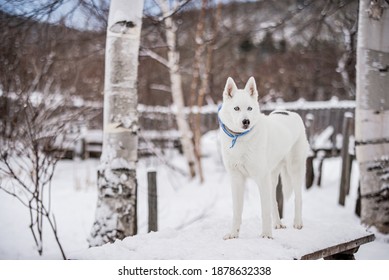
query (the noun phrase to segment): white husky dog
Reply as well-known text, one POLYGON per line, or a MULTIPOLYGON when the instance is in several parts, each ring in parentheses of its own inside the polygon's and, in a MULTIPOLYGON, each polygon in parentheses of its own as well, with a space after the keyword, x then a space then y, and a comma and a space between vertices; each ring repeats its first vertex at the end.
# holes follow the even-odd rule
POLYGON ((255 79, 251 77, 243 90, 238 88, 232 78, 228 78, 223 94, 223 103, 219 110, 219 121, 221 129, 221 143, 223 162, 230 176, 231 181, 233 204, 233 213, 232 228, 230 232, 224 236, 224 239, 238 238, 242 218, 245 178, 252 178, 259 187, 261 203, 262 219, 262 232, 261 237, 272 238, 272 217, 276 229, 285 228, 280 219, 276 199, 276 187, 279 175, 281 175, 284 197, 289 197, 293 190, 295 194, 295 207, 294 228, 301 229, 303 225, 302 218, 302 186, 305 178, 306 166, 306 160, 309 149, 303 122, 298 114, 287 111, 274 111, 268 116, 261 114, 258 102, 258 94, 255 79))

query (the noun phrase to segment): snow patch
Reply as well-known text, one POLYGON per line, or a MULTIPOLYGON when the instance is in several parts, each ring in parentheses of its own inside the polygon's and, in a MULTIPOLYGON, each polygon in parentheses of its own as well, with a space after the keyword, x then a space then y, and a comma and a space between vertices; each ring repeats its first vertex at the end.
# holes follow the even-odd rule
MULTIPOLYGON (((325 159, 323 163, 322 183, 320 188, 314 187, 303 192, 303 210, 304 228, 300 231, 292 228, 293 218, 293 200, 287 201, 284 206, 284 219, 287 229, 274 231, 274 240, 265 240, 258 237, 261 230, 259 196, 257 188, 251 180, 247 182, 241 234, 240 239, 223 241, 222 236, 229 231, 232 213, 232 206, 228 175, 220 162, 213 159, 219 156, 218 151, 213 149, 214 155, 203 159, 205 183, 201 185, 197 180, 191 180, 165 165, 152 164, 157 173, 159 216, 159 232, 147 234, 148 207, 147 202, 147 172, 150 165, 149 159, 141 159, 137 166, 138 194, 138 235, 101 247, 88 249, 87 238, 94 222, 97 197, 96 169, 99 164, 98 160, 77 161, 77 175, 80 185, 77 190, 72 179, 75 170, 74 161, 65 160, 59 161, 52 184, 53 210, 59 230, 60 237, 69 258, 96 259, 276 259, 298 258, 304 251, 318 249, 336 242, 356 237, 365 233, 365 228, 360 225, 360 221, 354 214, 355 200, 357 196, 358 174, 357 162, 353 162, 350 194, 346 199, 345 208, 337 206, 341 162, 339 158, 325 159)), ((32 238, 28 228, 29 221, 28 212, 12 197, 0 191, 0 259, 61 259, 54 239, 48 234, 45 242, 44 257, 39 257, 35 251, 32 238)), ((356 255, 356 259, 389 259, 389 248, 388 235, 377 234, 372 228, 377 237, 376 241, 362 246, 356 255)), ((184 166, 184 159, 176 152, 171 152, 164 156, 169 163, 176 166, 184 166)), ((214 143, 217 131, 203 139, 207 143, 214 143)))

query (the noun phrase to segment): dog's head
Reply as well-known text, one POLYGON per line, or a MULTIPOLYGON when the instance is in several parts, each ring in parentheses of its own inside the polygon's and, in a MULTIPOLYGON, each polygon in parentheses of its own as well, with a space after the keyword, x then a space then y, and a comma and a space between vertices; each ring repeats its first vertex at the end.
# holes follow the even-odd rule
POLYGON ((223 105, 222 109, 224 118, 227 126, 232 130, 236 132, 243 132, 252 128, 256 123, 259 117, 260 113, 258 101, 258 93, 255 80, 253 77, 249 78, 246 84, 244 89, 238 89, 233 79, 229 77, 226 83, 223 94, 223 105))

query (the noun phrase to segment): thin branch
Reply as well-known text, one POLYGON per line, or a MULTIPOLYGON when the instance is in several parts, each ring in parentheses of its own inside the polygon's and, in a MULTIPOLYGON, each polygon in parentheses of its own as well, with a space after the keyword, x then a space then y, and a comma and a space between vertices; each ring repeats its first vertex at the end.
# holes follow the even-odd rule
POLYGON ((169 64, 167 60, 165 58, 149 49, 143 48, 141 48, 140 51, 140 56, 144 56, 149 57, 153 59, 161 64, 166 67, 169 68, 169 64))
POLYGON ((0 185, 0 190, 1 190, 10 195, 14 197, 22 203, 22 205, 26 206, 24 207, 29 207, 29 206, 26 202, 22 200, 22 198, 18 196, 15 192, 12 192, 8 190, 0 185))
MULTIPOLYGON (((155 0, 156 4, 158 5, 161 10, 163 14, 163 16, 158 18, 158 19, 160 22, 164 22, 165 20, 166 19, 175 15, 176 14, 184 7, 193 0, 187 0, 179 2, 176 2, 176 7, 169 11, 165 9, 164 8, 168 7, 164 4, 166 3, 161 2, 161 0, 155 0)), ((167 0, 162 0, 165 1, 167 0)))
POLYGON ((59 239, 57 230, 57 226, 56 222, 55 217, 56 216, 52 215, 53 219, 53 222, 50 217, 49 212, 47 212, 46 217, 48 221, 54 235, 55 241, 56 239, 57 245, 58 245, 62 256, 64 260, 66 260, 66 256, 63 248, 59 239))
MULTIPOLYGON (((9 160, 4 160, 4 156, 3 158, 3 162, 6 166, 8 170, 7 169, 7 174, 11 176, 14 179, 26 190, 31 194, 33 193, 23 181, 17 175, 13 169, 8 161, 9 160)), ((4 170, 3 168, 2 170, 4 170)))
POLYGON ((302 5, 298 5, 298 7, 294 10, 289 11, 286 15, 280 18, 275 22, 272 24, 268 24, 270 25, 262 27, 259 29, 255 29, 248 31, 251 33, 256 33, 260 31, 273 31, 279 28, 287 23, 311 6, 314 2, 314 0, 312 0, 308 2, 304 2, 302 5))

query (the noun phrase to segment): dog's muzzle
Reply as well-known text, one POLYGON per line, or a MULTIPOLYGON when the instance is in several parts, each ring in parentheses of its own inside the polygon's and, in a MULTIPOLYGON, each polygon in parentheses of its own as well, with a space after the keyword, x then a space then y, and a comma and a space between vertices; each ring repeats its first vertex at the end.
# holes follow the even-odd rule
POLYGON ((248 119, 244 119, 242 122, 244 130, 245 129, 247 129, 248 128, 250 124, 250 120, 248 119))

